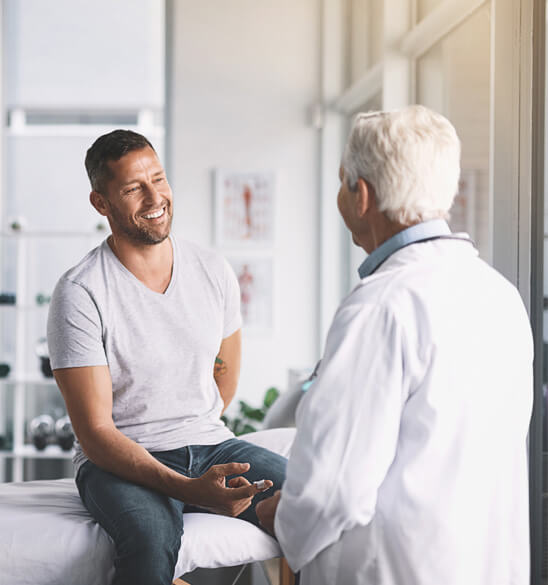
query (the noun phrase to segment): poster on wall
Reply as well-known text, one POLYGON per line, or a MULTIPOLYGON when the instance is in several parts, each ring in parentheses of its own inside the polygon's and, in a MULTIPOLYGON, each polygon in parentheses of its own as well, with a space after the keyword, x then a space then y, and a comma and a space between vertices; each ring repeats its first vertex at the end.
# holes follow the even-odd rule
POLYGON ((235 272, 240 288, 241 312, 243 321, 243 325, 246 330, 264 332, 272 329, 273 325, 272 315, 273 311, 273 262, 271 257, 265 256, 244 257, 240 256, 229 256, 227 259, 235 272))
POLYGON ((275 177, 273 172, 237 172, 222 170, 216 170, 215 175, 215 242, 218 247, 231 247, 269 246, 273 244, 274 236, 274 203, 275 177))

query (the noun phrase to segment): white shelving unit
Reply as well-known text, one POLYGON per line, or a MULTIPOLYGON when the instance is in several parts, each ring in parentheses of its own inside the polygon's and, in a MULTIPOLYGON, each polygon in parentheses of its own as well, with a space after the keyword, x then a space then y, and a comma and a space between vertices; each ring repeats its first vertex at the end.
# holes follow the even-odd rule
MULTIPOLYGON (((38 450, 32 445, 25 444, 8 451, 0 451, 0 458, 12 458, 17 461, 21 461, 26 458, 39 459, 72 459, 72 451, 63 451, 58 445, 49 445, 43 451, 38 450)), ((20 479, 14 479, 16 482, 22 480, 20 479)))
MULTIPOLYGON (((10 383, 14 393, 13 413, 3 413, 0 399, 0 422, 9 414, 13 414, 13 426, 12 449, 0 451, 0 482, 6 480, 6 459, 13 460, 11 477, 15 481, 22 481, 24 477, 24 459, 69 459, 72 455, 50 445, 42 452, 26 443, 26 425, 27 394, 43 386, 55 386, 55 381, 33 372, 28 356, 29 346, 34 340, 27 338, 27 324, 37 310, 46 310, 33 304, 32 297, 37 291, 29 291, 28 266, 29 260, 35 260, 36 247, 28 246, 32 240, 43 242, 62 239, 71 242, 87 240, 87 247, 66 269, 77 262, 107 234, 106 226, 99 216, 83 213, 89 206, 86 196, 79 198, 77 207, 70 199, 64 199, 64 209, 58 214, 55 209, 56 201, 50 196, 46 205, 39 199, 34 206, 29 200, 22 208, 33 217, 28 224, 49 226, 68 225, 89 225, 89 230, 27 229, 24 217, 19 223, 18 229, 0 230, 0 242, 12 241, 16 242, 16 281, 15 285, 16 305, 0 305, 0 311, 15 310, 15 354, 9 379, 0 379, 0 394, 6 391, 10 383)), ((113 129, 110 125, 98 124, 66 124, 54 125, 30 123, 25 108, 10 109, 10 124, 3 130, 7 140, 48 139, 52 137, 77 140, 74 147, 80 151, 79 141, 88 145, 97 137, 113 129)), ((160 158, 163 150, 164 128, 155 122, 154 111, 147 108, 132 110, 133 124, 122 124, 127 128, 145 135, 155 143, 160 158)), ((28 193, 30 188, 23 178, 24 174, 13 173, 20 178, 10 186, 14 192, 28 193)), ((75 192, 89 189, 86 178, 80 187, 73 176, 69 182, 75 192)), ((58 151, 57 158, 68 155, 68 151, 58 151)), ((71 169, 82 166, 80 162, 69 165, 71 169)), ((64 272, 56 266, 57 276, 64 272)), ((16 149, 16 142, 10 144, 16 149)))
POLYGON ((5 243, 8 239, 16 243, 16 280, 15 291, 16 301, 15 305, 0 305, 0 311, 15 311, 15 351, 14 362, 9 376, 0 380, 0 393, 6 393, 9 389, 13 389, 13 412, 3 412, 0 407, 0 416, 5 421, 10 418, 13 420, 11 448, 0 450, 0 481, 5 479, 5 461, 10 458, 13 462, 11 477, 12 481, 24 481, 24 459, 52 459, 63 460, 72 458, 72 451, 63 451, 58 445, 49 445, 43 450, 39 450, 26 441, 27 405, 27 392, 39 391, 41 387, 49 389, 57 387, 54 379, 43 376, 28 362, 28 350, 30 341, 27 337, 29 317, 36 311, 47 309, 30 304, 27 278, 30 240, 35 239, 53 238, 70 241, 76 239, 89 241, 89 249, 98 244, 107 232, 103 230, 88 232, 28 231, 19 229, 0 232, 0 240, 5 243))
MULTIPOLYGON (((7 283, 16 294, 16 307, 0 305, 0 319, 7 335, 0 341, 0 361, 8 361, 11 367, 10 379, 0 379, 0 434, 8 419, 13 422, 10 450, 0 451, 0 482, 6 469, 13 469, 8 479, 22 480, 26 459, 65 459, 71 455, 51 446, 40 452, 25 443, 26 419, 39 414, 34 409, 45 409, 55 391, 54 381, 41 376, 38 359, 32 350, 37 338, 45 334, 45 306, 37 307, 33 298, 39 287, 51 289, 56 279, 104 237, 93 230, 100 219, 88 202, 89 183, 82 163, 87 149, 97 137, 116 128, 132 129, 148 137, 155 146, 161 160, 164 150, 165 69, 165 2, 156 0, 96 0, 92 3, 57 0, 45 3, 40 0, 2 0, 0 43, 2 49, 0 107, 2 134, 0 144, 0 244, 5 264, 0 272, 2 291, 7 283), (118 33, 122 25, 138 32, 140 41, 135 48, 121 44, 118 33), (8 222, 22 215, 27 221, 20 231, 1 232, 8 222), (97 68, 97 63, 117 54, 118 69, 97 68), (95 47, 93 31, 99 26, 103 33, 103 42, 95 47), (54 239, 67 241, 62 250, 54 239), (81 238, 89 238, 84 251, 81 238), (50 35, 53 26, 57 34, 50 35)), ((55 406, 62 406, 61 396, 57 394, 55 406)))

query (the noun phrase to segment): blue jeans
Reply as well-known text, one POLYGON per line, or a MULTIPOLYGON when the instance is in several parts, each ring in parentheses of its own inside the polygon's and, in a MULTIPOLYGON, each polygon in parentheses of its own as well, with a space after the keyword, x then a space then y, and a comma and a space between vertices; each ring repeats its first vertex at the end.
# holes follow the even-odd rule
MULTIPOLYGON (((183 502, 122 479, 87 461, 78 471, 76 482, 82 501, 89 512, 111 537, 115 545, 115 575, 112 585, 168 585, 172 583, 183 531, 183 502)), ((230 439, 217 445, 194 445, 169 451, 150 453, 161 463, 188 477, 199 477, 213 465, 232 462, 250 462, 250 470, 242 475, 251 482, 262 479, 269 479, 275 484, 272 488, 255 496, 251 506, 238 517, 259 526, 254 507, 260 500, 273 495, 275 490, 280 489, 285 478, 287 459, 266 449, 239 439, 230 439)))

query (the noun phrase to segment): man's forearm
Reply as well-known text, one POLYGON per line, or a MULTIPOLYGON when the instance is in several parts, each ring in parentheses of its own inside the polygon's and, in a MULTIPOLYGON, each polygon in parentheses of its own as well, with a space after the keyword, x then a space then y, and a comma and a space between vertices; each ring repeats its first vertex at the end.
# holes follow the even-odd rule
POLYGON ((273 484, 267 480, 262 488, 251 484, 239 474, 249 471, 249 464, 232 462, 213 466, 198 478, 187 478, 159 462, 147 450, 122 434, 115 426, 99 426, 85 437, 80 437, 82 448, 91 461, 100 467, 130 482, 141 485, 187 503, 204 508, 216 513, 231 516, 237 516, 249 506, 256 493, 269 489, 273 484), (232 475, 237 476, 226 482, 225 478, 232 475))
POLYGON ((80 438, 81 445, 85 453, 94 464, 128 481, 153 489, 171 497, 191 503, 192 493, 190 486, 192 480, 172 470, 157 460, 145 449, 127 437, 114 426, 96 428, 86 437, 80 438))

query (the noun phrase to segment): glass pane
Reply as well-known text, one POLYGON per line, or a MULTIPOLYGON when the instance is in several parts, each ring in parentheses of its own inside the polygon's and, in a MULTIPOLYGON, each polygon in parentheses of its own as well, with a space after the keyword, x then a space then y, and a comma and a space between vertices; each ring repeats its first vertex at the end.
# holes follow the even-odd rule
POLYGON ((368 70, 382 59, 383 49, 383 25, 383 0, 349 0, 349 7, 350 38, 349 53, 349 85, 362 77, 368 70))
POLYGON ((490 147, 489 143, 490 47, 490 6, 487 4, 464 22, 417 61, 416 77, 417 101, 441 113, 450 119, 457 129, 462 145, 460 189, 451 213, 450 224, 453 231, 465 231, 475 240, 481 256, 487 261, 491 261, 492 230, 491 225, 491 205, 489 189, 489 161, 490 147))
POLYGON ((431 12, 441 4, 442 4, 444 0, 417 0, 417 8, 416 21, 419 22, 424 18, 431 12))

